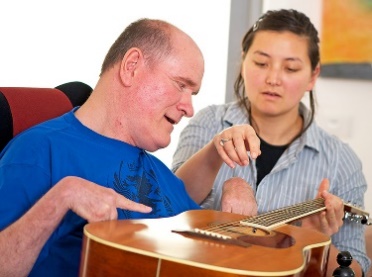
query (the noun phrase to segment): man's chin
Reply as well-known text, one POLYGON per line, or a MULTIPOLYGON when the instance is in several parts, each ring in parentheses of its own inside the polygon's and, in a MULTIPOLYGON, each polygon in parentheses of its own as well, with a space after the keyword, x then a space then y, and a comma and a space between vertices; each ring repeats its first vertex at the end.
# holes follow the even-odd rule
POLYGON ((163 144, 160 145, 158 149, 163 149, 169 146, 170 144, 170 138, 168 141, 163 144))
POLYGON ((168 140, 165 140, 163 139, 156 144, 155 144, 151 147, 150 147, 147 149, 146 150, 150 152, 155 152, 155 151, 163 149, 167 147, 168 145, 169 147, 170 141, 171 143, 170 136, 168 140))

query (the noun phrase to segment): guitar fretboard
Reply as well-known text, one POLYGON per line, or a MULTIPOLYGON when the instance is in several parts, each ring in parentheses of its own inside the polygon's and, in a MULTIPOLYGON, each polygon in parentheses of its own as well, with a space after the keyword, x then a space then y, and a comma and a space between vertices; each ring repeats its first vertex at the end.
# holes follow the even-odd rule
POLYGON ((280 226, 284 224, 318 212, 324 210, 325 210, 324 201, 323 197, 308 201, 297 204, 292 206, 279 209, 261 215, 250 217, 240 221, 240 224, 247 226, 268 230, 270 230, 280 226))
MULTIPOLYGON (((210 226, 206 226, 202 228, 197 228, 187 232, 225 240, 230 240, 237 236, 247 234, 251 232, 248 227, 255 229, 259 229, 268 232, 278 227, 306 216, 311 215, 326 209, 323 198, 316 198, 318 199, 311 200, 282 208, 256 216, 245 218, 241 220, 210 226)), ((372 225, 372 223, 369 219, 369 214, 348 204, 344 203, 344 210, 345 214, 344 219, 355 222, 368 225, 372 225)))
POLYGON ((233 239, 236 236, 251 232, 247 227, 269 231, 284 224, 315 213, 325 209, 323 197, 300 203, 295 205, 279 209, 263 214, 252 217, 248 217, 242 220, 225 223, 212 226, 207 226, 203 228, 197 228, 190 232, 193 232, 202 235, 227 240, 233 239))

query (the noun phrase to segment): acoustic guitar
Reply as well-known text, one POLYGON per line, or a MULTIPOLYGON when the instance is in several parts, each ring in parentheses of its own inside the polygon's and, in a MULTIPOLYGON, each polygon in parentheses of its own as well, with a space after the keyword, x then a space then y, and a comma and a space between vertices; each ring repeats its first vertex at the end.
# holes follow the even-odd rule
MULTIPOLYGON (((325 209, 324 199, 320 198, 252 217, 210 210, 194 210, 185 212, 173 217, 157 219, 120 220, 92 223, 85 225, 80 271, 80 276, 170 276, 181 277, 214 276, 325 276, 329 251, 331 242, 330 238, 322 233, 288 224, 288 223, 325 209)), ((369 224, 369 214, 345 203, 345 219, 364 224, 369 224)))

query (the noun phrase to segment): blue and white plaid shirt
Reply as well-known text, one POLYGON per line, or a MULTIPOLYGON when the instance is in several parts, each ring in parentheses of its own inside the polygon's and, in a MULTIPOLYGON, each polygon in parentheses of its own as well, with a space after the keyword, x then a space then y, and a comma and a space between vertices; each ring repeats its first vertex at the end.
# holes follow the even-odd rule
MULTIPOLYGON (((232 177, 240 177, 246 180, 253 188, 258 206, 259 214, 315 198, 322 179, 327 177, 330 181, 330 193, 336 195, 345 201, 364 209, 364 197, 367 187, 366 181, 362 171, 362 165, 360 160, 349 146, 334 136, 330 135, 313 122, 306 132, 292 143, 282 155, 270 173, 263 178, 258 187, 256 186, 257 172, 254 159, 245 167, 236 166, 233 170, 225 164, 223 164, 215 180, 212 191, 202 204, 203 208, 220 210, 222 188, 224 181, 232 177)), ((173 172, 177 169, 180 165, 212 139, 214 135, 231 126, 241 124, 249 124, 249 120, 245 111, 236 101, 221 105, 213 105, 205 108, 196 114, 181 133, 176 151, 173 158, 173 172)), ((365 273, 371 264, 365 252, 364 226, 346 221, 339 232, 332 236, 332 243, 341 251, 349 251, 352 255, 361 265, 365 273)), ((299 110, 304 119, 304 126, 310 119, 310 112, 302 103, 299 110)))

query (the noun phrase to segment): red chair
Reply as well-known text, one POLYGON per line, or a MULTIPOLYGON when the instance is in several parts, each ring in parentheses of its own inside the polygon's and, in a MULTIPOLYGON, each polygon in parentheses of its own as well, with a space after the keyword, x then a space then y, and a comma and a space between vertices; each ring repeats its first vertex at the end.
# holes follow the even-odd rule
POLYGON ((24 130, 32 126, 52 118, 57 117, 69 111, 74 107, 82 105, 92 92, 92 88, 87 84, 80 82, 71 82, 52 88, 17 87, 0 87, 0 151, 4 148, 7 143, 15 136, 24 130))

